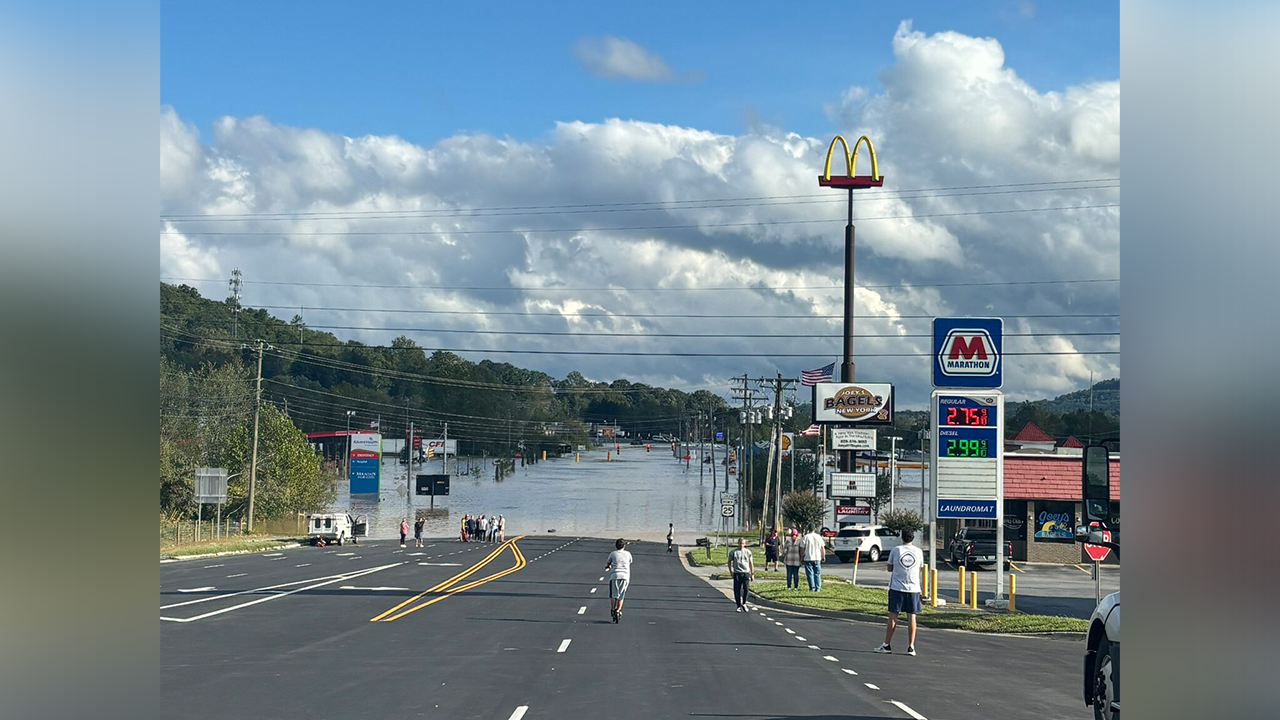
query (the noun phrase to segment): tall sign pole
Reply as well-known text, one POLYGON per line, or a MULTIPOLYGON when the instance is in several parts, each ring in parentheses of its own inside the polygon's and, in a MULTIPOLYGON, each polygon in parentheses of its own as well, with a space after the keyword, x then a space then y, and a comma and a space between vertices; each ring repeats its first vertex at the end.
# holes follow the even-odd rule
MULTIPOLYGON (((855 274, 855 232, 852 209, 853 193, 855 189, 882 187, 884 179, 879 173, 875 150, 870 140, 865 135, 858 138, 851 154, 843 136, 836 135, 830 144, 823 173, 818 179, 819 187, 847 189, 847 223, 845 229, 843 356, 841 366, 841 381, 847 383, 855 382, 855 367, 853 352, 855 274), (843 147, 847 172, 845 176, 832 177, 831 172, 832 155, 837 142, 843 147), (865 141, 870 156, 871 176, 859 176, 855 175, 857 154, 865 141)), ((846 473, 854 472, 854 451, 840 451, 840 471, 846 473)))

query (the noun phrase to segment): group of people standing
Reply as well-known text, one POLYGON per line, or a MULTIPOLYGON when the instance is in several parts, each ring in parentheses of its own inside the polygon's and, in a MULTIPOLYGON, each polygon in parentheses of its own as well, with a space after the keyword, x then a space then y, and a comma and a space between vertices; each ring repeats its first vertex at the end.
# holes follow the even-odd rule
POLYGON ((766 571, 773 563, 773 570, 777 572, 779 558, 786 569, 786 587, 799 589, 799 574, 802 566, 805 572, 808 588, 812 592, 819 592, 821 588, 821 566, 825 553, 825 541, 815 529, 811 529, 802 536, 795 527, 788 529, 785 539, 780 538, 777 528, 772 528, 764 541, 766 571))
POLYGON ((505 515, 492 516, 466 514, 461 522, 460 532, 461 542, 505 542, 505 515))

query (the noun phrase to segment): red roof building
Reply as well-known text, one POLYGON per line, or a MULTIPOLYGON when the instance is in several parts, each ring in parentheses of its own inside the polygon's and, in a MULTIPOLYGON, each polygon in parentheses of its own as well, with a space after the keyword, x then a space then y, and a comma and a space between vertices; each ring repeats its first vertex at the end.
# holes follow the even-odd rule
POLYGON ((1060 447, 1076 449, 1083 449, 1084 447, 1083 443, 1073 436, 1069 436, 1066 441, 1064 441, 1060 447))
MULTIPOLYGON (((1015 453, 1004 455, 1004 491, 1006 499, 1081 501, 1082 491, 1081 467, 1082 455, 1035 455, 1021 456, 1015 453)), ((1113 503, 1120 500, 1120 460, 1114 457, 1110 461, 1110 496, 1113 503)))
POLYGON ((1032 422, 1028 422, 1010 441, 1016 443, 1054 443, 1054 439, 1046 434, 1032 422))

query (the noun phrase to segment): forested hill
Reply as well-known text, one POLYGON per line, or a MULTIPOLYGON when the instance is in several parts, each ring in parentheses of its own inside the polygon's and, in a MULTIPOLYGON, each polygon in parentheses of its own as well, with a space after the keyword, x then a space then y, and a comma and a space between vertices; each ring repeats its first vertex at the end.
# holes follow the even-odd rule
MULTIPOLYGON (((1093 385, 1092 409, 1113 417, 1120 417, 1120 380, 1116 378, 1101 381, 1093 385)), ((1063 414, 1081 410, 1086 411, 1090 410, 1090 389, 1081 390, 1061 395, 1051 400, 1042 400, 1033 402, 1047 412, 1063 414)))
POLYGON ((507 439, 541 442, 553 437, 569 443, 584 441, 588 422, 617 422, 622 429, 644 433, 677 432, 679 417, 714 409, 735 428, 738 412, 729 412, 723 398, 704 389, 691 393, 616 380, 609 383, 588 381, 575 371, 562 380, 537 371, 486 360, 474 363, 449 352, 428 352, 403 335, 387 346, 370 346, 309 329, 297 315, 288 323, 261 309, 241 308, 234 329, 231 303, 202 298, 192 286, 161 284, 161 353, 164 360, 183 371, 195 374, 229 366, 250 378, 256 369, 258 338, 275 347, 263 352, 263 397, 287 413, 302 431, 345 429, 352 409, 351 428, 366 428, 380 418, 383 435, 402 438, 407 416, 430 437, 439 433, 448 420, 450 435, 468 442, 461 450, 507 448, 507 439))

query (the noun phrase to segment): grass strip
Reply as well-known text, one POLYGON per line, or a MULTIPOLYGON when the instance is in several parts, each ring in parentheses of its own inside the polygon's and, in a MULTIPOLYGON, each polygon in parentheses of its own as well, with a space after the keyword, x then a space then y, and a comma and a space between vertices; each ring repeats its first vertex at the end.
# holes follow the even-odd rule
MULTIPOLYGON (((958 629, 976 632, 1005 633, 1044 633, 1061 632, 1086 633, 1089 621, 1077 618, 1002 612, 974 611, 948 607, 936 609, 926 605, 917 617, 919 624, 925 627, 958 629)), ((811 593, 806 590, 788 590, 783 583, 774 580, 755 583, 751 589, 762 598, 799 607, 836 611, 845 611, 881 617, 887 616, 887 589, 857 586, 846 583, 824 583, 821 593, 811 593)))
POLYGON ((180 557, 231 552, 254 552, 291 545, 305 540, 305 538, 275 537, 260 537, 258 538, 241 538, 225 540, 207 541, 196 543, 188 543, 178 546, 161 546, 160 553, 162 557, 180 557))

